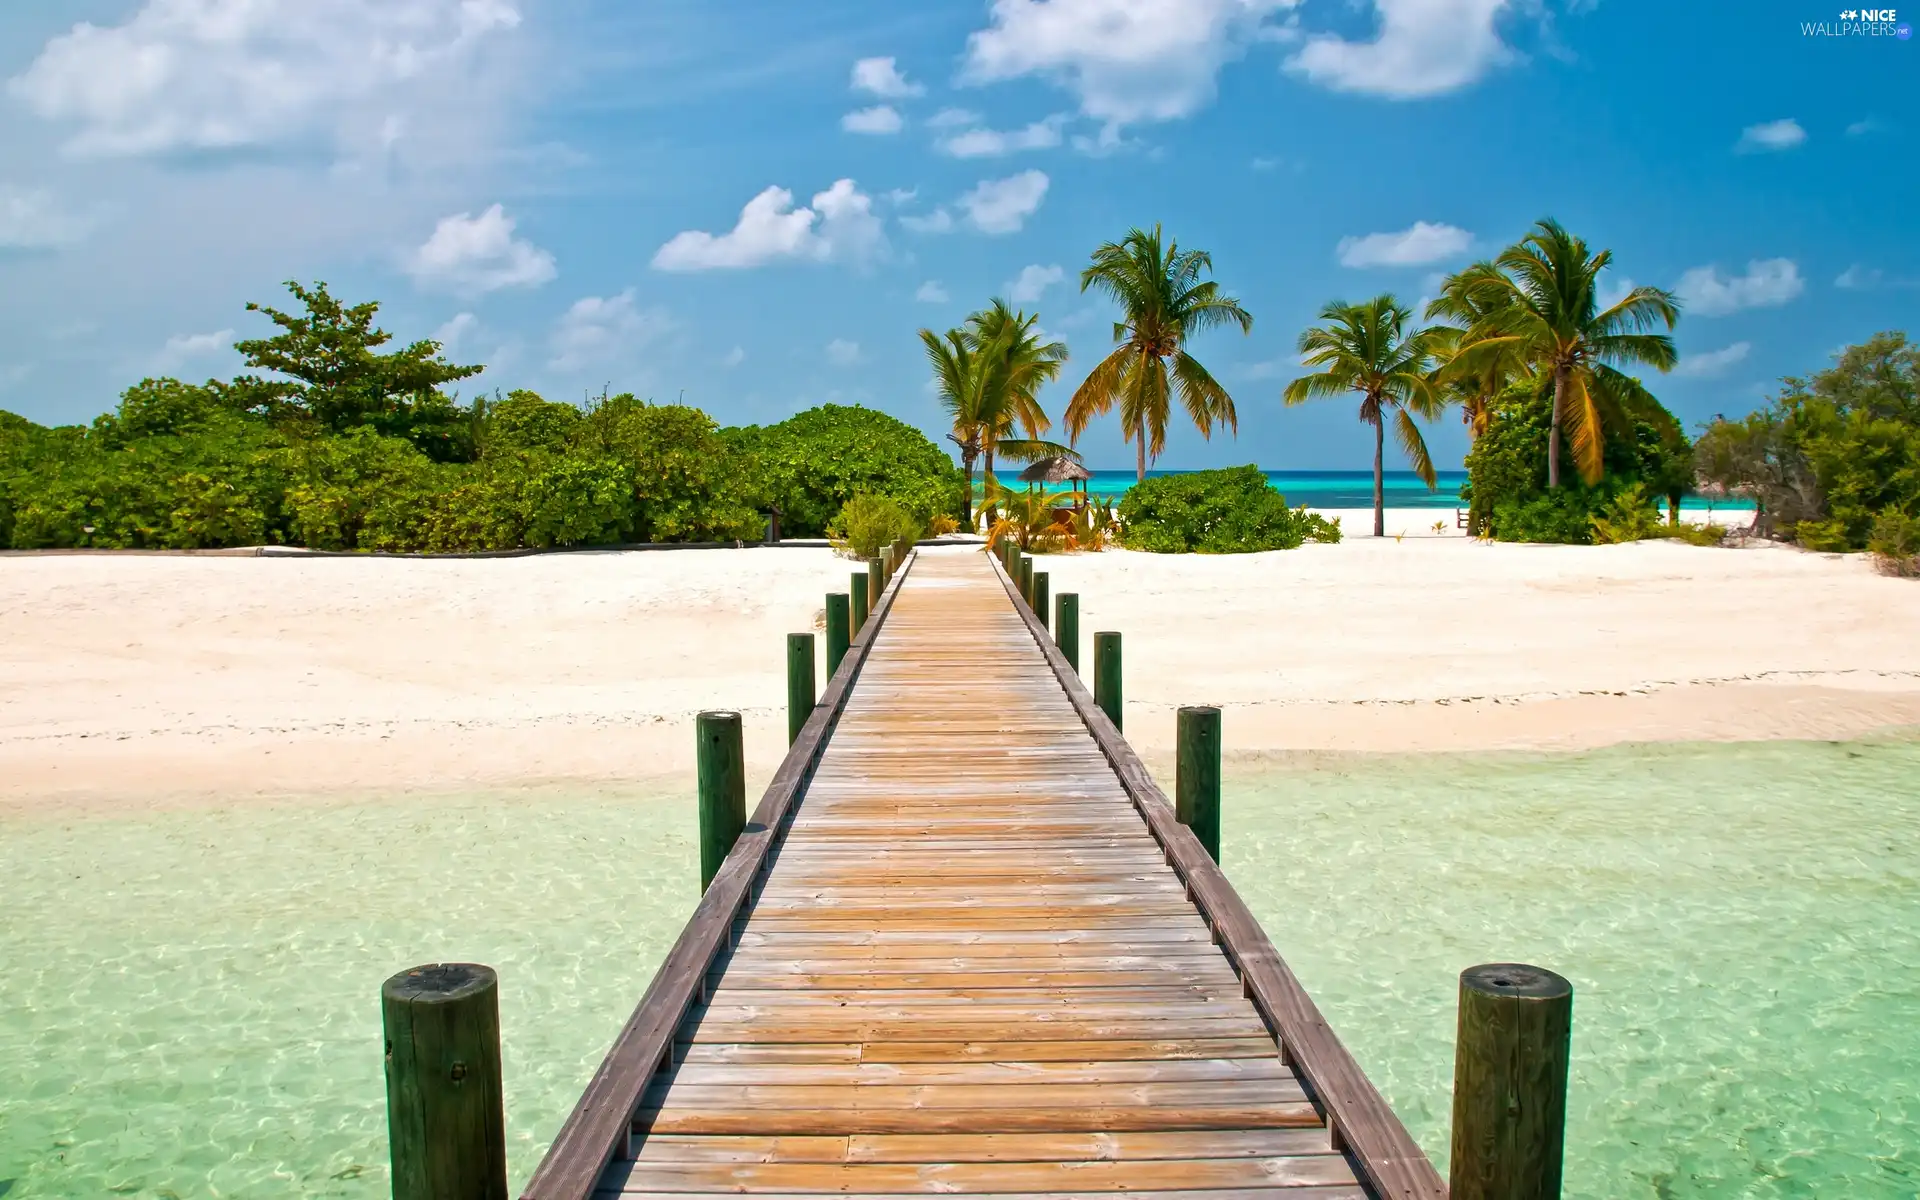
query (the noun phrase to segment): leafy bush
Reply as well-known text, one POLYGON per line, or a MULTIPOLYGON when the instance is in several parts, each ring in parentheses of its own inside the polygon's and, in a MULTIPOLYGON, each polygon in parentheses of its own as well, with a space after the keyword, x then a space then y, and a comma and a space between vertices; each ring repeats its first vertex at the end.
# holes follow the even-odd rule
POLYGON ((962 474, 945 452, 917 429, 881 412, 864 408, 826 405, 801 413, 776 425, 727 430, 726 438, 735 451, 752 459, 758 501, 780 507, 782 530, 793 537, 823 536, 829 521, 857 496, 885 497, 898 503, 924 528, 937 514, 960 515, 966 484, 962 474))
POLYGON ((1900 510, 1888 510, 1878 515, 1870 534, 1868 547, 1880 568, 1886 573, 1906 577, 1920 577, 1920 517, 1900 510))
POLYGON ((876 496, 859 496, 848 502, 828 525, 828 537, 835 549, 844 556, 864 561, 879 556, 884 549, 892 547, 898 559, 920 538, 925 528, 898 501, 876 496))
POLYGON ((1161 476, 1139 483, 1127 493, 1120 506, 1121 541, 1128 548, 1158 553, 1235 553, 1297 548, 1307 541, 1336 542, 1340 539, 1339 523, 1289 506, 1255 466, 1250 466, 1161 476))
POLYGON ((1643 484, 1635 483, 1615 493, 1607 502, 1601 513, 1591 518, 1592 540, 1595 544, 1615 544, 1643 540, 1659 536, 1668 526, 1663 523, 1653 502, 1648 498, 1643 484))
POLYGON ((961 526, 957 517, 947 513, 936 513, 928 524, 928 536, 939 537, 957 532, 961 526))

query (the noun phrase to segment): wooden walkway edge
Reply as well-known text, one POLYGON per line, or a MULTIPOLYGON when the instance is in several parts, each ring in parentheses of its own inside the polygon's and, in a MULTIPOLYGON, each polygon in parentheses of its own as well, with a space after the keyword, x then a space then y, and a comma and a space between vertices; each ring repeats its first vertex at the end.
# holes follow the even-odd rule
POLYGON ((1158 1200, 1390 1198, 1440 1200, 1447 1187, 1338 1039, 1232 888, 1060 653, 992 555, 945 550, 911 555, 881 596, 729 856, 523 1193, 526 1200, 600 1200, 704 1194, 907 1196, 951 1192, 1054 1199, 1145 1191, 1158 1200))

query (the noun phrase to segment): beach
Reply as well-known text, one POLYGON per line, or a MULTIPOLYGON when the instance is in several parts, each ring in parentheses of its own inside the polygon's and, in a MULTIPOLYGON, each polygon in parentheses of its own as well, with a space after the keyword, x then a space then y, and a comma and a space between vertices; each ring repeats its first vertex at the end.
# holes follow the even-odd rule
MULTIPOLYGON (((706 708, 741 709, 756 787, 784 753, 784 634, 818 626, 824 592, 845 590, 853 564, 819 548, 784 547, 448 560, 132 555, 13 556, 0 561, 0 804, 133 806, 351 790, 452 790, 578 781, 675 784, 691 778, 693 713, 706 708)), ((1867 560, 1771 547, 1708 549, 1658 541, 1610 547, 1487 545, 1446 530, 1397 538, 1356 537, 1350 512, 1343 544, 1256 555, 1165 557, 1122 552, 1040 558, 1055 591, 1081 594, 1083 636, 1109 629, 1124 633, 1128 735, 1157 767, 1170 751, 1175 707, 1223 705, 1229 754, 1588 748, 1623 742, 1847 737, 1920 723, 1920 609, 1912 583, 1876 576, 1867 560)))

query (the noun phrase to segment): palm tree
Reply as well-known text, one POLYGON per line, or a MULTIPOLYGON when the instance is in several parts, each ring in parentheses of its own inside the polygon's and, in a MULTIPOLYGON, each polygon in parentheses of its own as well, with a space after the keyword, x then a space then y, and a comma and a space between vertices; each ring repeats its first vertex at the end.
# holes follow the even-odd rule
POLYGON ((951 329, 943 336, 923 327, 919 333, 933 373, 940 403, 952 419, 953 430, 946 436, 958 446, 967 483, 963 506, 964 528, 973 531, 972 501, 974 465, 982 451, 982 428, 987 421, 986 376, 970 343, 961 330, 951 329))
POLYGON ((1003 301, 995 300, 989 308, 973 314, 962 327, 937 335, 927 328, 919 331, 934 376, 939 397, 954 426, 948 437, 958 446, 968 483, 963 512, 968 529, 973 528, 972 487, 974 463, 984 459, 985 481, 991 491, 995 456, 1025 463, 1054 455, 1074 456, 1070 448, 1038 438, 1051 424, 1036 396, 1039 388, 1056 377, 1068 354, 1064 343, 1039 341, 1037 317, 1014 311, 1003 301))
POLYGON ((1290 382, 1283 393, 1288 406, 1356 391, 1362 396, 1359 418, 1374 429, 1374 537, 1384 536, 1384 438, 1388 409, 1392 410, 1395 435, 1414 470, 1430 489, 1436 486, 1436 474, 1424 440, 1412 414, 1431 419, 1443 409, 1445 403, 1429 379, 1430 364, 1441 337, 1433 328, 1407 329, 1414 314, 1386 293, 1362 304, 1330 303, 1318 314, 1326 324, 1304 330, 1297 343, 1305 365, 1322 369, 1290 382))
POLYGON ((1625 429, 1632 415, 1648 415, 1660 406, 1637 380, 1618 369, 1619 365, 1646 365, 1665 372, 1674 366, 1678 357, 1669 332, 1677 321, 1679 307, 1671 292, 1638 286, 1615 304, 1601 311, 1597 297, 1597 277, 1611 262, 1610 250, 1590 255, 1586 244, 1551 219, 1542 219, 1526 237, 1488 263, 1475 264, 1449 280, 1432 310, 1455 315, 1473 310, 1474 316, 1452 361, 1463 372, 1479 371, 1498 358, 1521 361, 1553 385, 1553 401, 1548 451, 1548 486, 1559 487, 1560 440, 1564 432, 1582 478, 1590 484, 1601 478, 1606 428, 1625 429))
POLYGON ((1203 436, 1210 437, 1216 421, 1237 432, 1237 415, 1229 393, 1183 347, 1190 337, 1212 328, 1233 325, 1248 333, 1253 320, 1236 299, 1220 295, 1217 282, 1200 280, 1201 273, 1213 270, 1210 255, 1204 251, 1180 251, 1175 242, 1162 243, 1162 230, 1157 223, 1150 233, 1135 227, 1119 242, 1100 245, 1081 277, 1082 292, 1097 288, 1118 303, 1125 317, 1113 327, 1117 348, 1096 366, 1070 400, 1064 417, 1072 441, 1076 441, 1091 420, 1119 404, 1124 435, 1136 444, 1138 479, 1144 481, 1148 463, 1163 451, 1171 397, 1174 393, 1203 436))
POLYGON ((1459 324, 1436 326, 1435 367, 1431 380, 1449 402, 1459 404, 1470 443, 1486 433, 1492 422, 1494 404, 1510 385, 1527 373, 1527 364, 1517 350, 1483 354, 1476 359, 1459 360, 1459 352, 1466 344, 1465 331, 1492 315, 1489 305, 1505 298, 1453 287, 1450 279, 1439 297, 1427 306, 1426 317, 1452 320, 1459 324))

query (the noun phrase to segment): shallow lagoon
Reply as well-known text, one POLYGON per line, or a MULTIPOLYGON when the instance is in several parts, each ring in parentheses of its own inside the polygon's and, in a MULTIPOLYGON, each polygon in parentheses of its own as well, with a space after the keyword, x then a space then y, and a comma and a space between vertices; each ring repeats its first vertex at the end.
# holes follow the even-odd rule
MULTIPOLYGON (((1225 865, 1292 964, 1430 1153, 1444 1159, 1455 973, 1470 963, 1513 957, 1561 969, 1577 986, 1567 1194, 1571 1197, 1913 1197, 1920 1182, 1920 793, 1920 741, 1623 749, 1578 756, 1317 757, 1230 773, 1225 865)), ((500 969, 511 1175, 523 1182, 695 901, 691 805, 658 795, 573 792, 323 801, 117 816, 0 817, 0 868, 7 918, 0 930, 0 1175, 11 1197, 387 1196, 377 991, 386 974, 419 961, 469 958, 500 969)))

